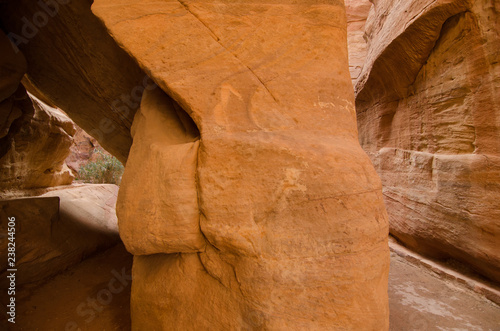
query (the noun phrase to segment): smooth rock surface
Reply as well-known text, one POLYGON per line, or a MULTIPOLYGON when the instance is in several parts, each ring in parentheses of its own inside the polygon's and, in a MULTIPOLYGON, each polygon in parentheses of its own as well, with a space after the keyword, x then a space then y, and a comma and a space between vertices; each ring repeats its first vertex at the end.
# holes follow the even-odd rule
MULTIPOLYGON (((16 264, 18 271, 16 281, 17 286, 37 283, 64 270, 70 266, 80 262, 89 255, 110 247, 119 241, 115 208, 118 187, 114 185, 87 185, 63 187, 38 197, 0 201, 0 216, 5 220, 9 217, 15 217, 16 221, 16 264)), ((0 240, 2 261, 7 261, 7 236, 0 240)), ((7 234, 7 222, 1 222, 2 232, 7 234)), ((4 266, 1 271, 2 280, 6 279, 6 269, 4 266)))
MULTIPOLYGON (((104 22, 115 39, 180 107, 165 97, 156 97, 153 116, 147 94, 141 105, 141 111, 134 121, 134 150, 136 138, 139 158, 128 160, 118 202, 122 238, 135 255, 131 304, 133 329, 167 329, 171 327, 188 330, 211 329, 267 329, 271 330, 336 329, 388 329, 387 281, 388 269, 387 221, 381 193, 381 184, 369 160, 358 144, 352 88, 348 70, 345 11, 343 1, 309 1, 293 4, 276 1, 162 1, 153 3, 137 0, 94 1, 92 9, 104 22), (170 151, 172 144, 167 138, 154 153, 145 153, 150 133, 140 128, 148 122, 148 112, 161 123, 161 113, 167 118, 184 111, 191 117, 200 133, 195 162, 193 156, 185 157, 179 166, 177 158, 189 155, 188 141, 182 140, 184 150, 170 151), (199 233, 205 237, 205 247, 197 247, 198 253, 158 254, 161 249, 159 234, 166 239, 179 235, 175 245, 163 245, 163 253, 186 252, 184 242, 191 238, 171 224, 181 224, 196 208, 199 215, 199 233), (197 195, 196 201, 168 206, 168 189, 190 195, 194 184, 197 195), (148 181, 140 180, 143 165, 150 171, 148 181), (183 213, 167 212, 187 205, 183 213), (196 166, 188 181, 182 180, 191 169, 196 166), (163 169, 183 170, 164 175, 163 169)), ((173 201, 184 201, 184 195, 173 201)), ((155 128, 155 137, 162 137, 155 128)))
POLYGON ((500 210, 497 205, 500 198, 500 58, 499 47, 500 3, 485 0, 471 1, 412 1, 378 0, 365 25, 369 48, 363 71, 356 84, 356 101, 361 144, 371 157, 383 181, 385 198, 390 218, 391 233, 409 247, 428 256, 439 258, 453 258, 471 265, 479 272, 495 281, 500 281, 500 210))
POLYGON ((494 304, 483 297, 459 285, 442 278, 424 268, 413 265, 391 252, 391 270, 389 276, 390 331, 430 331, 453 330, 482 331, 480 330, 496 331, 500 323, 500 306, 494 304))
POLYGON ((130 331, 130 297, 132 257, 125 249, 121 243, 109 249, 89 258, 35 287, 24 287, 19 289, 17 293, 17 316, 15 326, 7 322, 3 313, 0 317, 0 329, 5 330, 19 330, 23 331, 34 330, 70 330, 93 331, 113 330, 130 331))

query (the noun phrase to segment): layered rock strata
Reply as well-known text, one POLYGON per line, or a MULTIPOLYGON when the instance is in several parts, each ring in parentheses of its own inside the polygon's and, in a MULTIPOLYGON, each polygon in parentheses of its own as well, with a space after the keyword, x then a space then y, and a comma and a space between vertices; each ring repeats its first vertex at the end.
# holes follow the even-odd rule
POLYGON ((10 127, 9 133, 4 140, 4 146, 7 151, 0 158, 0 191, 50 187, 54 186, 71 184, 74 177, 64 161, 69 154, 75 131, 74 123, 63 113, 42 103, 34 97, 29 97, 22 86, 14 97, 14 106, 24 110, 23 116, 10 127))
POLYGON ((456 259, 474 267, 477 271, 496 281, 500 281, 500 210, 497 205, 500 198, 500 43, 500 3, 486 0, 468 1, 410 1, 380 0, 375 2, 366 24, 368 54, 356 86, 356 105, 361 144, 371 157, 383 181, 385 198, 390 218, 391 233, 410 248, 432 257, 456 259))
POLYGON ((367 18, 372 7, 372 2, 369 0, 345 0, 347 20, 347 32, 349 56, 349 68, 353 84, 354 86, 362 70, 367 53, 367 42, 365 39, 365 26, 367 18))
POLYGON ((102 146, 116 156, 120 161, 125 162, 131 145, 130 129, 133 117, 138 107, 144 88, 151 83, 135 63, 113 40, 107 33, 105 28, 90 11, 91 1, 83 0, 43 0, 35 2, 27 0, 5 1, 0 4, 0 20, 16 51, 20 50, 27 59, 28 69, 24 84, 32 94, 50 105, 62 109, 83 129, 98 140, 102 146))

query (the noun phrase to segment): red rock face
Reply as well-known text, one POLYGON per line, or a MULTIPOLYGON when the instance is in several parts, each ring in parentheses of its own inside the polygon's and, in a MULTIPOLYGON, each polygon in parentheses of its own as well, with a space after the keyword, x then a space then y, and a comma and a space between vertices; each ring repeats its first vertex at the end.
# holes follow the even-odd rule
POLYGON ((58 110, 44 104, 33 96, 28 97, 22 85, 16 95, 15 107, 23 109, 24 115, 11 126, 9 133, 4 140, 8 148, 7 152, 0 157, 0 190, 39 188, 71 184, 74 178, 65 162, 65 158, 69 155, 75 131, 74 123, 64 114, 58 110))
POLYGON ((372 3, 368 0, 345 0, 347 23, 347 32, 349 51, 349 67, 352 81, 354 85, 361 72, 365 59, 367 51, 367 44, 364 35, 366 20, 372 7, 372 3))
POLYGON ((388 330, 387 280, 388 270, 387 221, 382 199, 381 184, 368 158, 359 145, 355 121, 354 98, 348 70, 345 14, 343 1, 184 1, 104 0, 94 2, 92 10, 105 23, 111 34, 157 83, 159 89, 146 92, 132 127, 133 143, 120 190, 117 207, 121 235, 127 247, 134 255, 134 283, 132 291, 132 327, 137 330, 149 329, 224 330, 253 329, 286 330, 388 330))
POLYGON ((84 165, 92 159, 93 153, 94 148, 99 147, 96 139, 90 136, 84 132, 82 128, 76 127, 76 132, 73 138, 73 143, 70 149, 70 154, 65 161, 67 165, 72 171, 74 174, 78 173, 80 167, 84 165))
POLYGON ((429 255, 442 258, 455 258, 473 266, 476 270, 494 280, 500 280, 500 184, 500 70, 499 3, 490 1, 380 1, 375 3, 366 25, 369 48, 364 67, 356 86, 356 105, 361 144, 371 157, 383 181, 385 199, 390 218, 391 233, 411 248, 429 255))
MULTIPOLYGON (((34 284, 39 283, 81 261, 89 256, 112 246, 119 242, 117 223, 114 207, 118 190, 116 185, 103 184, 99 185, 66 186, 55 189, 40 196, 0 201, 0 214, 1 218, 16 217, 16 256, 19 262, 19 272, 16 281, 17 285, 34 284)), ((0 238, 1 258, 7 259, 8 240, 0 238)), ((1 286, 8 273, 5 266, 0 272, 2 277, 1 286)), ((5 234, 7 231, 7 222, 0 224, 0 228, 5 234)))

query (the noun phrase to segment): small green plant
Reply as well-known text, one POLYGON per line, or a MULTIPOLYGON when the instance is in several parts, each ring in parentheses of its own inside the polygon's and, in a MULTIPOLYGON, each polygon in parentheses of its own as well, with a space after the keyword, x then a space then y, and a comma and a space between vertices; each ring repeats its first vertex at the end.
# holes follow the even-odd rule
POLYGON ((81 167, 78 173, 77 179, 87 183, 107 183, 119 185, 124 171, 124 167, 120 161, 113 156, 107 154, 100 148, 95 148, 93 152, 96 156, 95 161, 91 161, 81 167))

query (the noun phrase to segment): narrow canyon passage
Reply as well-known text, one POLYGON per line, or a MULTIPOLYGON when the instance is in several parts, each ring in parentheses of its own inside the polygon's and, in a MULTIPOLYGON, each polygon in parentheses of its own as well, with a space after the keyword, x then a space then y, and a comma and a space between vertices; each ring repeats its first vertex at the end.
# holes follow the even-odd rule
POLYGON ((371 330, 500 331, 500 1, 485 0, 36 0, 0 0, 0 294, 2 330, 371 330))

